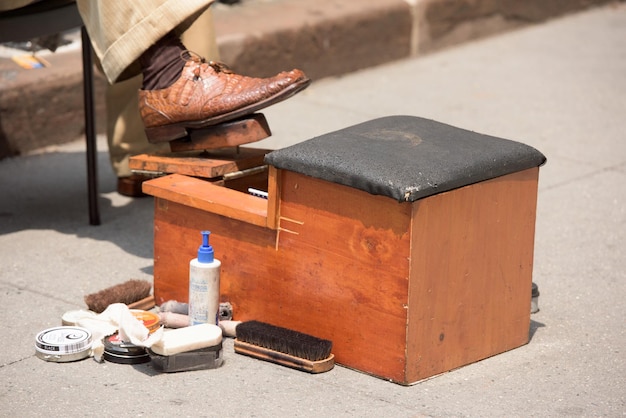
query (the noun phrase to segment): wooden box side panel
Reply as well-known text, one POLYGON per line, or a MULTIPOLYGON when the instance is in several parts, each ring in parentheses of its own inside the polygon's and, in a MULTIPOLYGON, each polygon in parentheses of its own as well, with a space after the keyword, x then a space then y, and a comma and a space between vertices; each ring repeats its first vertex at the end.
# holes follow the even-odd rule
POLYGON ((354 189, 290 172, 282 171, 282 197, 280 209, 278 248, 281 266, 277 274, 284 274, 286 297, 282 300, 282 323, 333 341, 336 361, 349 367, 388 379, 401 380, 404 375, 405 362, 410 238, 409 232, 411 204, 401 204, 386 197, 376 196, 354 189))
POLYGON ((407 383, 411 383, 494 355, 527 343, 529 334, 531 291, 537 192, 538 167, 437 195, 415 202, 413 212, 409 322, 407 383))
MULTIPOLYGON (((198 248, 201 243, 201 230, 211 230, 210 242, 214 249, 216 258, 222 262, 220 279, 221 297, 222 301, 230 301, 229 289, 239 283, 244 282, 249 278, 261 275, 258 270, 267 264, 275 262, 271 257, 275 256, 275 243, 276 231, 181 204, 159 198, 155 198, 154 240, 154 291, 156 303, 160 304, 167 300, 188 301, 188 280, 190 260, 196 257, 198 248)), ((233 308, 239 312, 245 307, 241 306, 233 308)))

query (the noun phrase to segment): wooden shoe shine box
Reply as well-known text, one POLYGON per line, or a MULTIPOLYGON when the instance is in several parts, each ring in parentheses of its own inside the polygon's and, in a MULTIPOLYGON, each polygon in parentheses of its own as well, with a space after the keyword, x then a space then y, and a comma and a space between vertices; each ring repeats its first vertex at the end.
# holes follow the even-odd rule
POLYGON ((173 174, 144 183, 144 191, 155 197, 154 238, 154 293, 158 304, 168 300, 188 301, 188 261, 195 257, 203 230, 210 230, 216 257, 222 261, 220 290, 222 302, 231 302, 235 320, 260 320, 333 341, 333 352, 339 364, 401 384, 410 384, 528 343, 538 174, 545 158, 540 152, 521 143, 479 134, 415 116, 390 116, 343 129, 267 154, 267 200, 187 175, 173 174))

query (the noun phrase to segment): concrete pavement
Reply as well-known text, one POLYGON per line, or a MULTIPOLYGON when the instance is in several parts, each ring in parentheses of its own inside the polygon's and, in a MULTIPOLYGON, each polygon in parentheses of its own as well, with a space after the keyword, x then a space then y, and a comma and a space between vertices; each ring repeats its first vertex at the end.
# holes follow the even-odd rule
POLYGON ((150 367, 83 361, 65 364, 47 363, 34 356, 34 337, 39 331, 59 324, 63 312, 84 307, 84 295, 132 278, 152 278, 152 199, 131 200, 117 195, 102 137, 99 156, 102 226, 88 226, 82 142, 46 149, 37 154, 0 161, 0 288, 3 296, 0 316, 6 341, 0 351, 0 412, 7 416, 354 416, 446 416, 623 416, 626 412, 626 353, 625 315, 626 275, 626 142, 624 138, 626 95, 626 8, 624 4, 591 10, 415 59, 409 59, 313 83, 304 93, 264 111, 275 135, 260 144, 272 148, 285 146, 337 129, 382 116, 400 114, 422 116, 467 129, 524 142, 542 151, 549 158, 540 175, 534 275, 540 290, 540 312, 532 316, 530 344, 405 388, 340 366, 322 375, 310 375, 233 354, 231 341, 225 341, 225 364, 220 369, 167 375, 155 373, 150 367))

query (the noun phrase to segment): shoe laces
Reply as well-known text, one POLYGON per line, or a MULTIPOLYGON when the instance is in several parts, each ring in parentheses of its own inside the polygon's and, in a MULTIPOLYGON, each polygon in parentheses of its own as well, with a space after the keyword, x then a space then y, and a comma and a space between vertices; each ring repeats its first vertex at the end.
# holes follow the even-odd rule
POLYGON ((227 65, 221 62, 215 61, 210 60, 208 61, 203 57, 193 51, 185 50, 180 55, 183 60, 187 62, 193 62, 197 64, 196 68, 193 71, 195 79, 200 79, 203 67, 210 66, 215 72, 227 74, 232 74, 233 72, 227 65))

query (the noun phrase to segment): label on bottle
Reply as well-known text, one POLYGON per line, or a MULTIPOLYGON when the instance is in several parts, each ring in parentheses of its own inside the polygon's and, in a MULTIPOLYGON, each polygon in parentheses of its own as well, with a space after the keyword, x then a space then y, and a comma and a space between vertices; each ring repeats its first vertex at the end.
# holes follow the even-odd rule
POLYGON ((202 263, 193 260, 190 265, 189 296, 189 313, 190 325, 196 325, 206 323, 217 325, 219 312, 219 269, 220 263, 216 259, 209 267, 202 263))

